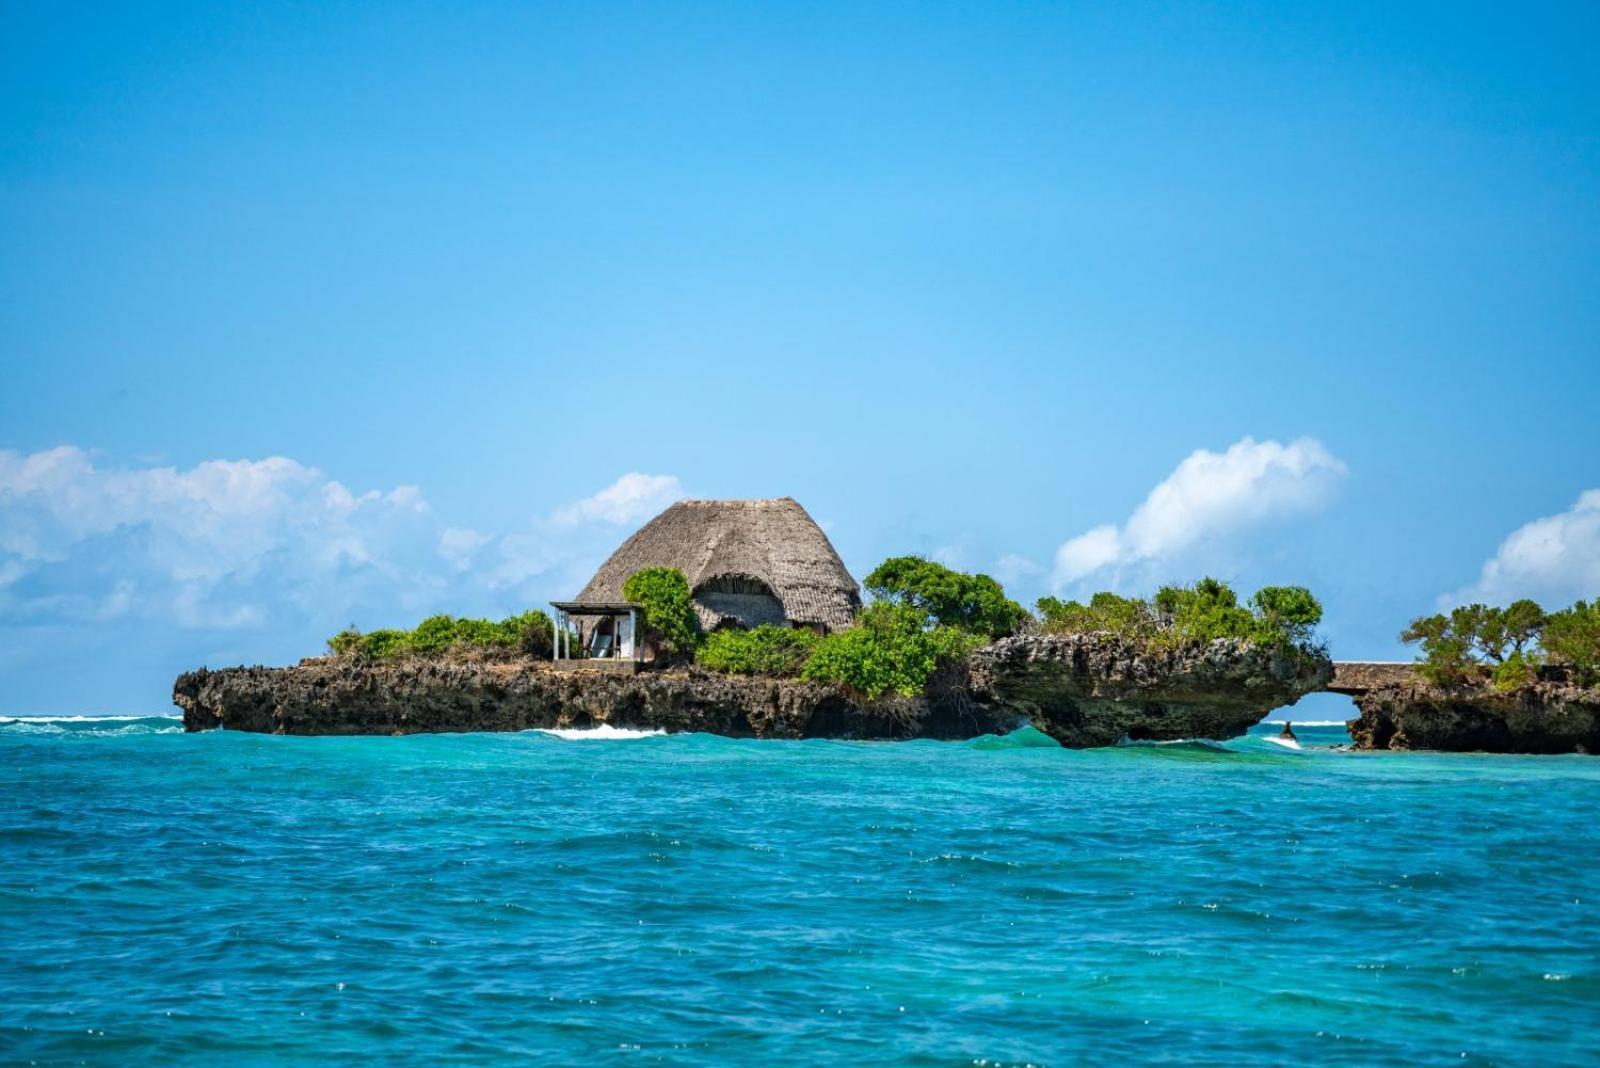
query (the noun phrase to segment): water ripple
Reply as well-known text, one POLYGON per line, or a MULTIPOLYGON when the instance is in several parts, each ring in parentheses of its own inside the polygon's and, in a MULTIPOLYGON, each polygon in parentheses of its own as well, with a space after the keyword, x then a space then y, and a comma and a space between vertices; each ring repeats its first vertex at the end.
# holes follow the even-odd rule
POLYGON ((1198 1060, 1234 1064, 1584 1063, 1600 1038, 1600 933, 1589 904, 1600 900, 1600 761, 1337 753, 1342 730, 1304 726, 1305 753, 1282 753, 1258 739, 1068 753, 1034 732, 956 744, 763 743, 684 735, 581 745, 543 735, 298 739, 181 731, 170 717, 0 719, 0 1048, 14 1061, 466 1064, 619 1060, 672 1064, 839 1061, 944 1065, 1198 1060))

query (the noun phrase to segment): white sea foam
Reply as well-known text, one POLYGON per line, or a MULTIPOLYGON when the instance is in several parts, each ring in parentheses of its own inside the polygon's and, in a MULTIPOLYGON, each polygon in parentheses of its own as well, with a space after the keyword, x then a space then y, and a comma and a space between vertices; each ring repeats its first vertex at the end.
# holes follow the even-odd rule
POLYGON ((560 728, 538 729, 538 732, 565 740, 577 741, 598 740, 627 740, 666 735, 665 731, 660 729, 642 730, 619 728, 606 724, 595 727, 587 728, 560 728))
POLYGON ((1136 740, 1123 738, 1117 745, 1128 748, 1148 747, 1152 748, 1173 747, 1201 748, 1229 752, 1234 752, 1223 743, 1215 739, 1201 738, 1187 738, 1160 740, 1142 739, 1136 740))
POLYGON ((183 733, 181 717, 164 715, 150 716, 81 716, 34 716, 14 717, 0 716, 0 731, 9 734, 93 737, 183 733))
POLYGON ((180 715, 176 713, 153 713, 146 715, 58 715, 0 716, 0 723, 41 723, 86 722, 106 723, 121 722, 133 722, 149 719, 180 719, 180 715))

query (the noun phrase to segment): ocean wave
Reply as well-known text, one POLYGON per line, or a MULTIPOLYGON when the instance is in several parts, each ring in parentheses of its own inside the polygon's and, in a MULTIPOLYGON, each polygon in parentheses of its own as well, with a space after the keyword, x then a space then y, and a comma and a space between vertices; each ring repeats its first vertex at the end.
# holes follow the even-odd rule
POLYGON ((1033 727, 1028 726, 1004 735, 984 735, 968 740, 963 744, 978 750, 1002 750, 1024 748, 1060 748, 1060 743, 1033 727))
POLYGON ((32 716, 0 716, 0 732, 15 735, 89 735, 99 737, 133 735, 180 733, 184 730, 178 715, 109 715, 105 716, 83 715, 36 715, 32 716))
POLYGON ((1222 742, 1213 739, 1193 738, 1166 740, 1135 740, 1125 739, 1118 743, 1119 748, 1179 748, 1215 751, 1231 753, 1235 751, 1222 742))
POLYGON ((546 728, 536 729, 537 733, 571 741, 606 740, 629 740, 652 737, 664 736, 667 732, 661 729, 645 730, 613 727, 607 723, 595 727, 585 728, 546 728))
POLYGON ((160 713, 144 715, 34 715, 14 716, 0 715, 0 724, 13 723, 93 723, 132 722, 155 719, 168 720, 177 720, 182 717, 177 713, 160 713))

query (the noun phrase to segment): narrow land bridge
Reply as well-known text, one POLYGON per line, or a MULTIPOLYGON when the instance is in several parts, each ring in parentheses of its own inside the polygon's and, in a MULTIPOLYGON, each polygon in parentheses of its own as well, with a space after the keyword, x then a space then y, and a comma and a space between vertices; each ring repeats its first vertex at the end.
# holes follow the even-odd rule
POLYGON ((1404 685, 1412 681, 1414 664, 1407 662, 1335 662, 1333 679, 1319 692, 1330 692, 1354 697, 1384 686, 1404 685))

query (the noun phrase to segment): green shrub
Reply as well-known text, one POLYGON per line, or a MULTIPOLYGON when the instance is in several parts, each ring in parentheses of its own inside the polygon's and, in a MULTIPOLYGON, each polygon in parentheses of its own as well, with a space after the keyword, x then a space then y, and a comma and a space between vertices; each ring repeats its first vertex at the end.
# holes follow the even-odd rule
POLYGON ((530 610, 519 615, 510 617, 499 625, 508 631, 516 649, 526 655, 547 659, 552 657, 555 632, 553 623, 549 615, 541 610, 530 610))
POLYGON ((1531 654, 1517 651, 1512 653, 1492 669, 1491 676, 1492 685, 1498 692, 1511 693, 1531 684, 1538 679, 1538 666, 1536 658, 1531 654))
POLYGON ((939 625, 955 627, 992 638, 1013 634, 1028 616, 1026 610, 1006 597, 1002 586, 988 575, 959 572, 938 563, 916 556, 900 556, 885 560, 865 580, 866 589, 875 600, 907 605, 927 614, 939 625))
POLYGON ((1036 603, 1047 633, 1065 634, 1105 631, 1127 635, 1146 634, 1158 625, 1153 610, 1147 602, 1102 591, 1094 594, 1087 605, 1074 601, 1061 601, 1053 597, 1043 597, 1036 603))
POLYGON ((1582 685, 1589 686, 1600 684, 1600 599, 1590 603, 1580 600, 1570 607, 1550 615, 1544 625, 1540 638, 1543 649, 1551 661, 1568 666, 1582 685))
POLYGON ((939 664, 963 657, 987 638, 950 627, 930 627, 928 614, 908 604, 877 601, 863 610, 857 626, 826 636, 819 642, 802 674, 805 679, 841 684, 871 700, 890 692, 908 697, 920 694, 939 664))
POLYGON ((363 640, 363 634, 352 625, 329 638, 327 643, 330 653, 336 656, 354 655, 360 651, 363 640))
POLYGON ((794 677, 800 674, 821 638, 810 630, 763 625, 750 630, 730 629, 718 630, 705 637, 695 654, 696 663, 709 669, 738 674, 784 677, 794 677))
POLYGON ((1065 634, 1108 632, 1158 648, 1207 643, 1220 638, 1243 639, 1257 644, 1286 646, 1305 652, 1313 648, 1315 627, 1322 617, 1322 606, 1305 587, 1262 587, 1245 607, 1228 584, 1208 577, 1190 586, 1162 586, 1149 601, 1105 592, 1095 593, 1087 604, 1047 597, 1037 603, 1046 633, 1065 634))
POLYGON ((328 640, 329 650, 336 656, 354 656, 374 660, 410 655, 430 657, 442 655, 449 651, 474 649, 515 652, 549 659, 552 651, 553 625, 547 614, 534 610, 496 622, 482 619, 454 618, 444 614, 429 617, 412 630, 377 630, 365 635, 351 626, 328 640))
POLYGON ((410 652, 410 632, 391 629, 381 629, 368 633, 363 637, 360 647, 360 654, 369 659, 384 659, 410 652))
POLYGON ((970 654, 989 643, 988 636, 951 626, 937 626, 928 633, 933 644, 936 665, 955 662, 966 659, 970 654))
POLYGON ((409 639, 410 650, 421 655, 435 655, 443 652, 456 642, 456 622, 450 615, 436 615, 423 620, 411 633, 409 639))
POLYGON ((691 592, 683 572, 675 568, 651 567, 632 573, 624 583, 621 591, 625 600, 639 605, 643 611, 645 630, 664 652, 682 655, 692 653, 698 637, 698 620, 693 607, 691 592))
POLYGON ((1158 590, 1153 600, 1163 624, 1162 633, 1177 644, 1206 643, 1221 638, 1255 639, 1261 636, 1257 619, 1250 610, 1239 605, 1237 596, 1228 584, 1207 576, 1191 587, 1165 586, 1158 590))

